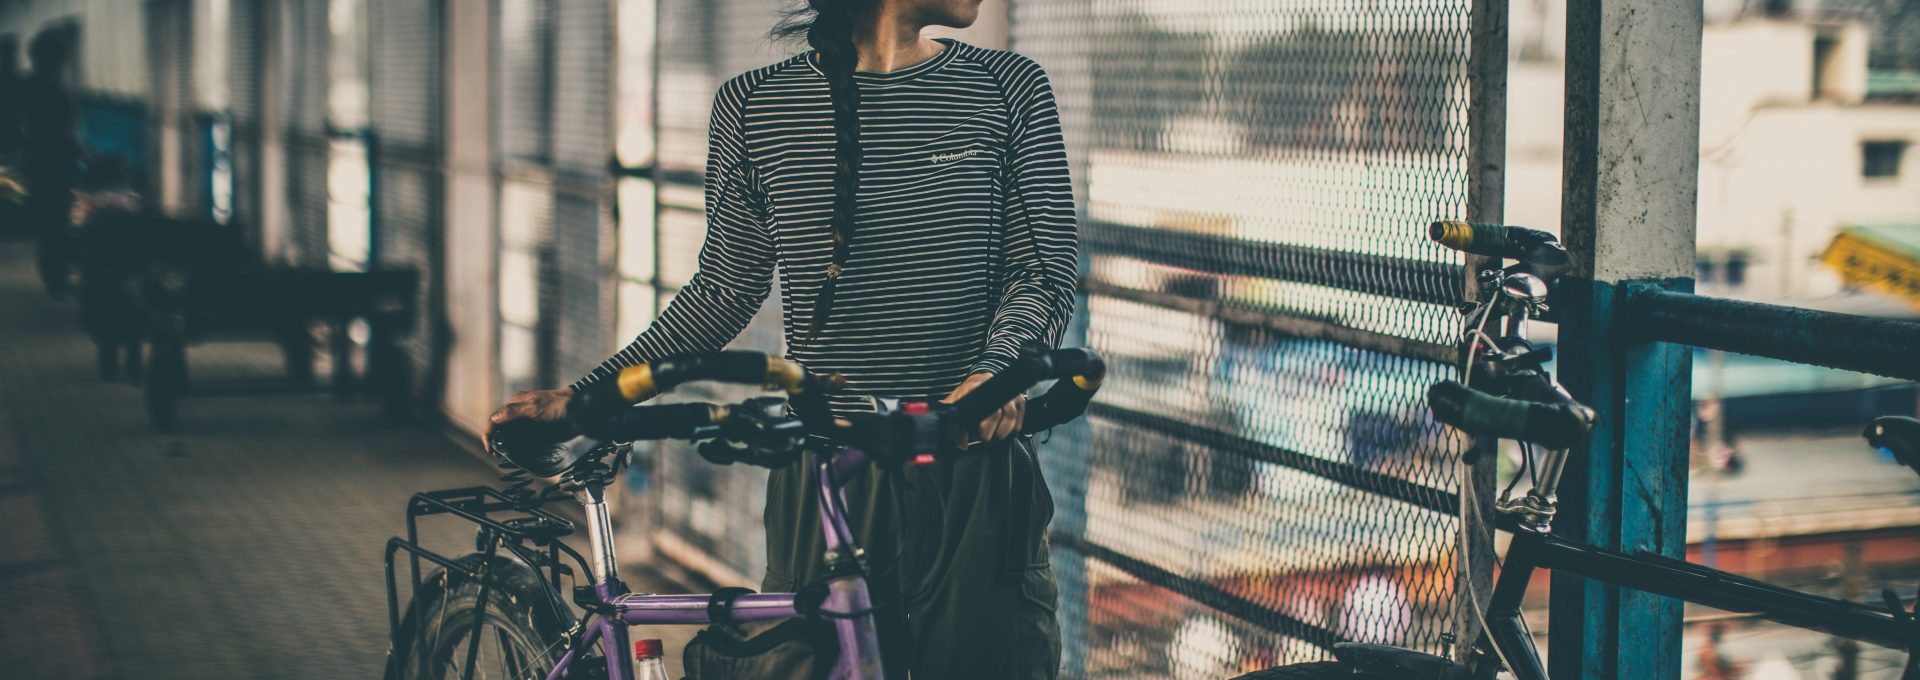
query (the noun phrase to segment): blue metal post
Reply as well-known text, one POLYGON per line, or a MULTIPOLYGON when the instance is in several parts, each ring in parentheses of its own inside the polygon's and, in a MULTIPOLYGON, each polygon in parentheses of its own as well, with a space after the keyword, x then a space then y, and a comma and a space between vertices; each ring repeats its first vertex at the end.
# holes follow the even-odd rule
MULTIPOLYGON (((1596 409, 1601 423, 1568 465, 1556 532, 1608 548, 1684 557, 1691 355, 1685 347, 1637 341, 1621 314, 1629 291, 1644 287, 1686 292, 1692 288, 1698 164, 1699 74, 1702 7, 1663 0, 1572 0, 1567 19, 1566 130, 1562 231, 1576 263, 1555 301, 1560 313, 1561 375, 1571 391, 1596 409)), ((1599 680, 1680 677, 1680 603, 1554 574, 1551 604, 1550 674, 1557 680, 1580 678, 1599 680)))

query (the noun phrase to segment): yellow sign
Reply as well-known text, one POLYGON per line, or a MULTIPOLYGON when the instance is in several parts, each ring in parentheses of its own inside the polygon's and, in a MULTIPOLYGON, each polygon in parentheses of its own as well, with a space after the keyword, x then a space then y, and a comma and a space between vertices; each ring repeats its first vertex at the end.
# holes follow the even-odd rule
POLYGON ((1838 234, 1821 257, 1823 263, 1842 277, 1847 286, 1875 291, 1901 300, 1920 310, 1920 259, 1848 228, 1838 234))

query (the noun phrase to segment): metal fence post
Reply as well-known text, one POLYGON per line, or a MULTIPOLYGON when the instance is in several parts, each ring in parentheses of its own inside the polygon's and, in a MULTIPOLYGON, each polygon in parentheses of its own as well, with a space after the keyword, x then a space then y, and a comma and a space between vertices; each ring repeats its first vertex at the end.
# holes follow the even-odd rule
MULTIPOLYGON (((1559 291, 1561 376, 1575 395, 1596 408, 1601 422, 1567 471, 1557 532, 1605 547, 1683 557, 1685 548, 1687 448, 1690 404, 1690 352, 1681 346, 1629 342, 1615 316, 1630 286, 1690 291, 1694 264, 1702 7, 1659 0, 1575 0, 1569 4, 1567 27, 1565 159, 1562 230, 1576 265, 1559 291)), ((1551 607, 1550 672, 1554 678, 1679 678, 1681 604, 1554 574, 1551 607)))
MULTIPOLYGON (((1509 6, 1505 0, 1473 0, 1471 8, 1471 45, 1469 57, 1468 159, 1468 214, 1473 221, 1504 223, 1509 6)), ((1497 439, 1474 442, 1475 453, 1488 463, 1472 467, 1460 484, 1471 488, 1472 494, 1462 493, 1463 519, 1468 517, 1463 505, 1473 501, 1472 522, 1463 522, 1461 548, 1466 557, 1456 590, 1452 626, 1460 642, 1455 655, 1465 660, 1480 629, 1473 607, 1473 599, 1484 600, 1491 592, 1496 558, 1493 543, 1497 466, 1491 462, 1497 451, 1497 439)), ((1468 255, 1464 270, 1464 289, 1469 300, 1477 295, 1477 274, 1488 258, 1468 255)))

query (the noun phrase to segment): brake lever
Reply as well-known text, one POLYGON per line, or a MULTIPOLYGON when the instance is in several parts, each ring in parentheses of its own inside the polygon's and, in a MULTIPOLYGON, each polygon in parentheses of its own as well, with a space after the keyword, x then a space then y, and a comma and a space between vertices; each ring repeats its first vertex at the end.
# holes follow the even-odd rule
POLYGON ((750 398, 732 406, 722 422, 696 433, 696 451, 702 458, 717 464, 726 465, 738 462, 771 469, 787 466, 798 460, 805 442, 805 426, 799 419, 789 414, 786 400, 772 396, 750 398))

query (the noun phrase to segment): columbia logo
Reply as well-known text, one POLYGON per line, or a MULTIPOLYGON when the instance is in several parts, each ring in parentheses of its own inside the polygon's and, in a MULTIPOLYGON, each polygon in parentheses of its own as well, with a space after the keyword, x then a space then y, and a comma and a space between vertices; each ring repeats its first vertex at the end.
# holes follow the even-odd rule
POLYGON ((963 151, 944 154, 933 154, 930 160, 934 163, 947 163, 976 155, 982 152, 979 148, 970 148, 963 151))

